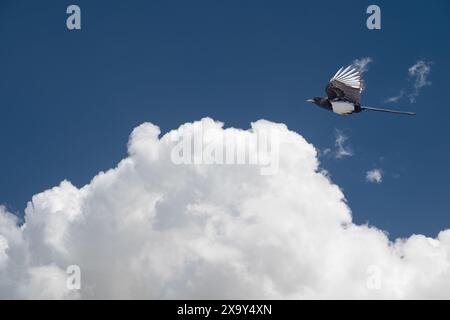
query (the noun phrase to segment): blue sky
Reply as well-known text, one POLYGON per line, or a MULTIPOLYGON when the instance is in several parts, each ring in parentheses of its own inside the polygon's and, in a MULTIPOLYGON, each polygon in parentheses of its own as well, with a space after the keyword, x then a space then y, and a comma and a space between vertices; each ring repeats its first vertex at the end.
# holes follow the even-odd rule
POLYGON ((33 195, 68 179, 77 186, 85 185, 98 171, 109 169, 125 156, 128 137, 133 128, 146 121, 157 124, 165 132, 187 122, 209 116, 230 126, 248 128, 251 122, 262 118, 285 123, 321 150, 334 147, 336 128, 346 134, 354 155, 340 159, 321 157, 322 166, 345 192, 356 223, 369 223, 385 230, 393 237, 420 233, 432 236, 450 226, 449 172, 450 154, 448 136, 450 105, 446 97, 450 67, 450 5, 449 1, 413 2, 377 1, 382 13, 382 30, 366 29, 366 8, 373 2, 359 1, 315 1, 307 4, 299 1, 78 1, 5 1, 0 2, 0 108, 1 112, 0 141, 0 202, 19 215, 33 195), (373 60, 364 76, 367 88, 362 103, 374 106, 386 106, 418 112, 416 117, 368 113, 341 118, 304 102, 308 98, 323 94, 326 83, 338 68, 360 57, 369 57, 373 60), (387 105, 384 100, 404 90, 411 91, 414 83, 407 70, 419 60, 432 61, 429 79, 432 84, 423 88, 413 104, 406 99, 387 105), (82 9, 82 31, 68 31, 65 24, 67 5, 77 3, 82 9), (380 167, 384 173, 382 184, 366 183, 366 171, 380 167))

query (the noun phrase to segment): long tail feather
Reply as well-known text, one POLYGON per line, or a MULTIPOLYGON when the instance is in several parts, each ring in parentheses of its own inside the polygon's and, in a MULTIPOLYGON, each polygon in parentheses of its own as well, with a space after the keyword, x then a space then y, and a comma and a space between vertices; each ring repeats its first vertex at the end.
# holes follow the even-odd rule
POLYGON ((416 115, 416 113, 415 112, 403 111, 388 109, 381 108, 377 108, 362 106, 361 108, 364 112, 364 110, 371 111, 385 112, 398 114, 407 115, 416 115))

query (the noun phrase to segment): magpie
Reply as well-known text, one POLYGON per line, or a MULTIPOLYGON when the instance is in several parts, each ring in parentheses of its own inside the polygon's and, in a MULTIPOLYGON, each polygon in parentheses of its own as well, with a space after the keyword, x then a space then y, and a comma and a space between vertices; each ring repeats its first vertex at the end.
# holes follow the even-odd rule
POLYGON ((405 115, 415 115, 415 112, 410 112, 387 109, 362 106, 360 102, 360 97, 363 90, 363 82, 361 73, 350 65, 345 68, 341 67, 331 79, 326 87, 326 97, 316 97, 307 101, 315 104, 320 107, 338 114, 341 115, 348 115, 354 113, 358 113, 362 111, 373 111, 393 113, 405 115))

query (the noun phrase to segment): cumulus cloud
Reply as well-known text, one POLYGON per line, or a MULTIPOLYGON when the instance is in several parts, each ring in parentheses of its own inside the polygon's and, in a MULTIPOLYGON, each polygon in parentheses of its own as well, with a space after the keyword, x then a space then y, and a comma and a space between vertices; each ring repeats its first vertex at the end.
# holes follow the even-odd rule
POLYGON ((355 59, 352 63, 352 65, 357 68, 360 72, 361 73, 368 71, 368 68, 369 64, 373 62, 372 58, 368 57, 361 57, 363 58, 355 59))
POLYGON ((0 207, 0 298, 53 298, 57 299, 126 298, 164 299, 169 298, 245 298, 249 299, 270 298, 450 298, 450 230, 443 231, 434 239, 419 235, 391 242, 383 231, 370 226, 354 224, 343 193, 319 167, 316 149, 300 135, 289 130, 285 125, 258 120, 247 130, 224 128, 222 123, 207 118, 200 120, 205 128, 205 141, 213 145, 224 132, 244 141, 264 128, 272 128, 280 133, 279 170, 275 175, 262 175, 258 166, 249 164, 177 165, 171 161, 170 155, 181 132, 192 132, 194 123, 187 123, 161 137, 159 127, 149 123, 139 126, 132 132, 128 146, 129 155, 114 168, 96 175, 89 184, 79 188, 66 181, 55 187, 34 196, 25 209, 24 225, 19 225, 15 216, 0 207), (66 285, 68 265, 78 265, 81 269, 81 290, 71 290, 66 285))
POLYGON ((376 183, 381 183, 383 179, 383 177, 382 170, 380 169, 375 168, 366 172, 366 180, 367 182, 376 183))

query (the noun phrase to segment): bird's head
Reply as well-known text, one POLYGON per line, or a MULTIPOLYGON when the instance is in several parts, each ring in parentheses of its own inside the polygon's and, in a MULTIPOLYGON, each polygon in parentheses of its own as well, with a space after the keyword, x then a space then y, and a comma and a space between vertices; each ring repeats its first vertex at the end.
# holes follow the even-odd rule
POLYGON ((313 103, 317 105, 320 105, 323 99, 322 97, 314 97, 314 98, 306 100, 308 102, 313 103))

